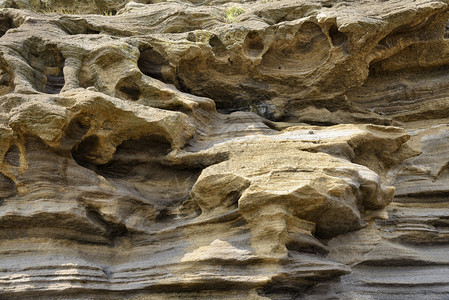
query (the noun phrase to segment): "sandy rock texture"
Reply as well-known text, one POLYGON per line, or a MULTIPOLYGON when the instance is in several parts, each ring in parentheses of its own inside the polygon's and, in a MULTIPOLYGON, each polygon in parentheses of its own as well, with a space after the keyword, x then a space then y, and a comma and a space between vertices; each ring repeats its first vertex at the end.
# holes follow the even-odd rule
POLYGON ((0 299, 444 299, 449 297, 449 28, 449 2, 445 0, 267 0, 232 2, 224 0, 160 1, 87 0, 79 1, 0 0, 0 299))

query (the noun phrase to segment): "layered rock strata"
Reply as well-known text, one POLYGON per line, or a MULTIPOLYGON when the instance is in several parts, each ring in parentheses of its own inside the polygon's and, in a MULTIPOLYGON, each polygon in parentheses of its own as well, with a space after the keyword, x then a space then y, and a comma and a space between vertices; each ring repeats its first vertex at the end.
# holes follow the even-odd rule
POLYGON ((234 3, 224 1, 139 3, 123 1, 82 1, 69 7, 61 1, 0 1, 0 51, 0 298, 11 299, 181 299, 407 299, 414 297, 439 300, 449 294, 447 249, 448 245, 448 106, 448 2, 443 0, 389 1, 263 1, 234 3))

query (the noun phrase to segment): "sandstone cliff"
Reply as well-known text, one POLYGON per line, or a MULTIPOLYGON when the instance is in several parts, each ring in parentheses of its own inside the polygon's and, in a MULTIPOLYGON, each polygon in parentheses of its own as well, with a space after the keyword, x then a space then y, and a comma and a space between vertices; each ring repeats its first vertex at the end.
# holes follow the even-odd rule
POLYGON ((232 2, 223 0, 149 1, 98 0, 92 1, 45 1, 0 0, 0 299, 441 299, 449 297, 449 127, 449 2, 445 0, 267 0, 232 2))

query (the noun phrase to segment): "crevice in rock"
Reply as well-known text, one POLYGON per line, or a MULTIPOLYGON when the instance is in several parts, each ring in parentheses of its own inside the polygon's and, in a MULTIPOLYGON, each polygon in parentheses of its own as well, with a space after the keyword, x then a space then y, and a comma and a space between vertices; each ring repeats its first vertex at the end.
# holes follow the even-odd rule
POLYGON ((61 29, 62 29, 70 35, 77 35, 81 34, 96 35, 101 33, 101 31, 99 30, 97 30, 91 27, 88 27, 84 28, 74 31, 71 29, 67 28, 62 25, 60 25, 61 29))
POLYGON ((142 93, 140 89, 137 85, 137 84, 127 78, 126 78, 122 80, 116 85, 116 90, 117 96, 133 101, 135 101, 139 100, 142 95, 142 93))
POLYGON ((0 58, 0 96, 7 94, 14 90, 14 78, 13 74, 5 60, 1 57, 0 58))
POLYGON ((161 221, 168 222, 178 213, 173 213, 172 209, 176 209, 181 203, 187 199, 190 192, 201 172, 200 168, 167 165, 162 162, 162 158, 171 151, 171 143, 161 136, 151 135, 125 141, 117 147, 112 160, 105 164, 96 164, 95 160, 100 152, 99 148, 100 144, 99 138, 94 135, 86 138, 72 149, 72 157, 81 166, 90 169, 115 184, 127 190, 131 190, 160 211, 156 217, 161 221))
POLYGON ((290 239, 285 245, 288 250, 291 251, 310 253, 320 255, 325 255, 329 253, 329 249, 317 239, 310 235, 303 234, 299 234, 294 237, 290 239))
POLYGON ((263 52, 264 48, 264 43, 262 38, 260 37, 258 33, 254 31, 250 31, 246 36, 243 45, 243 50, 246 55, 251 56, 257 57, 258 56, 263 52))
POLYGON ((72 156, 76 162, 80 165, 84 167, 90 168, 94 167, 93 161, 98 157, 97 151, 100 143, 99 139, 97 135, 92 135, 85 138, 72 149, 72 156))
POLYGON ((219 38, 215 35, 214 35, 210 38, 209 42, 209 46, 210 45, 215 56, 219 58, 226 57, 227 55, 227 50, 225 46, 219 38))
POLYGON ((445 39, 449 39, 449 20, 448 20, 445 25, 444 36, 445 39))
POLYGON ((125 157, 128 155, 138 153, 145 153, 150 156, 164 156, 171 151, 171 144, 165 137, 156 135, 151 135, 133 139, 127 140, 122 143, 118 146, 116 151, 116 155, 125 157))
POLYGON ((274 130, 278 131, 282 131, 274 122, 268 119, 265 119, 261 121, 263 122, 263 123, 271 129, 274 130))
POLYGON ((171 214, 169 210, 165 208, 161 210, 156 217, 156 222, 167 222, 175 218, 176 216, 175 214, 171 214))
POLYGON ((141 72, 146 75, 151 77, 162 81, 168 83, 173 83, 174 74, 171 69, 170 63, 158 52, 151 47, 148 47, 140 50, 140 56, 138 60, 138 66, 141 72))
POLYGON ((90 28, 86 28, 86 30, 84 34, 100 34, 101 32, 101 31, 90 28))
POLYGON ((346 34, 338 30, 338 28, 336 25, 332 25, 329 30, 329 35, 332 41, 333 46, 338 47, 345 45, 347 42, 347 38, 346 34))
POLYGON ((130 173, 135 166, 140 163, 151 162, 156 157, 164 156, 171 151, 171 144, 163 137, 154 135, 125 141, 117 147, 112 161, 103 165, 97 165, 93 162, 99 158, 100 142, 98 135, 92 135, 85 138, 72 148, 72 156, 79 165, 91 169, 105 177, 116 178, 123 178, 131 175, 130 173))
POLYGON ((445 191, 439 190, 430 190, 428 191, 424 191, 402 194, 400 196, 396 196, 396 197, 401 198, 412 198, 416 199, 431 198, 446 198, 446 200, 449 196, 449 191, 443 190, 445 191))
POLYGON ((430 224, 431 225, 435 227, 437 229, 449 229, 449 217, 440 216, 437 220, 435 220, 431 221, 430 224))
POLYGON ((100 226, 104 227, 107 232, 107 238, 113 243, 116 239, 126 237, 130 235, 130 233, 127 228, 124 224, 119 224, 108 221, 103 217, 101 213, 97 212, 95 209, 87 207, 86 210, 86 215, 89 219, 95 223, 100 225, 100 226))
POLYGON ((17 27, 14 23, 13 19, 10 17, 5 15, 1 15, 0 18, 0 37, 1 37, 10 29, 17 28, 17 27))
POLYGON ((95 26, 87 22, 87 20, 83 19, 74 19, 70 17, 66 16, 62 16, 56 23, 60 28, 68 34, 70 35, 87 34, 98 34, 102 32, 96 28, 95 27, 95 26))

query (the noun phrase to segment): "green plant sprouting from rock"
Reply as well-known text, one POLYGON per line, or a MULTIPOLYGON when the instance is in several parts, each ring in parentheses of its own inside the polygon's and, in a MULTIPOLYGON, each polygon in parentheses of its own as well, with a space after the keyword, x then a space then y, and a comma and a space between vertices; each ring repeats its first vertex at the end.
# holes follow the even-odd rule
POLYGON ((235 18, 243 13, 244 13, 244 9, 242 7, 235 5, 233 5, 233 6, 228 9, 227 8, 226 15, 226 21, 229 22, 235 22, 235 18))

